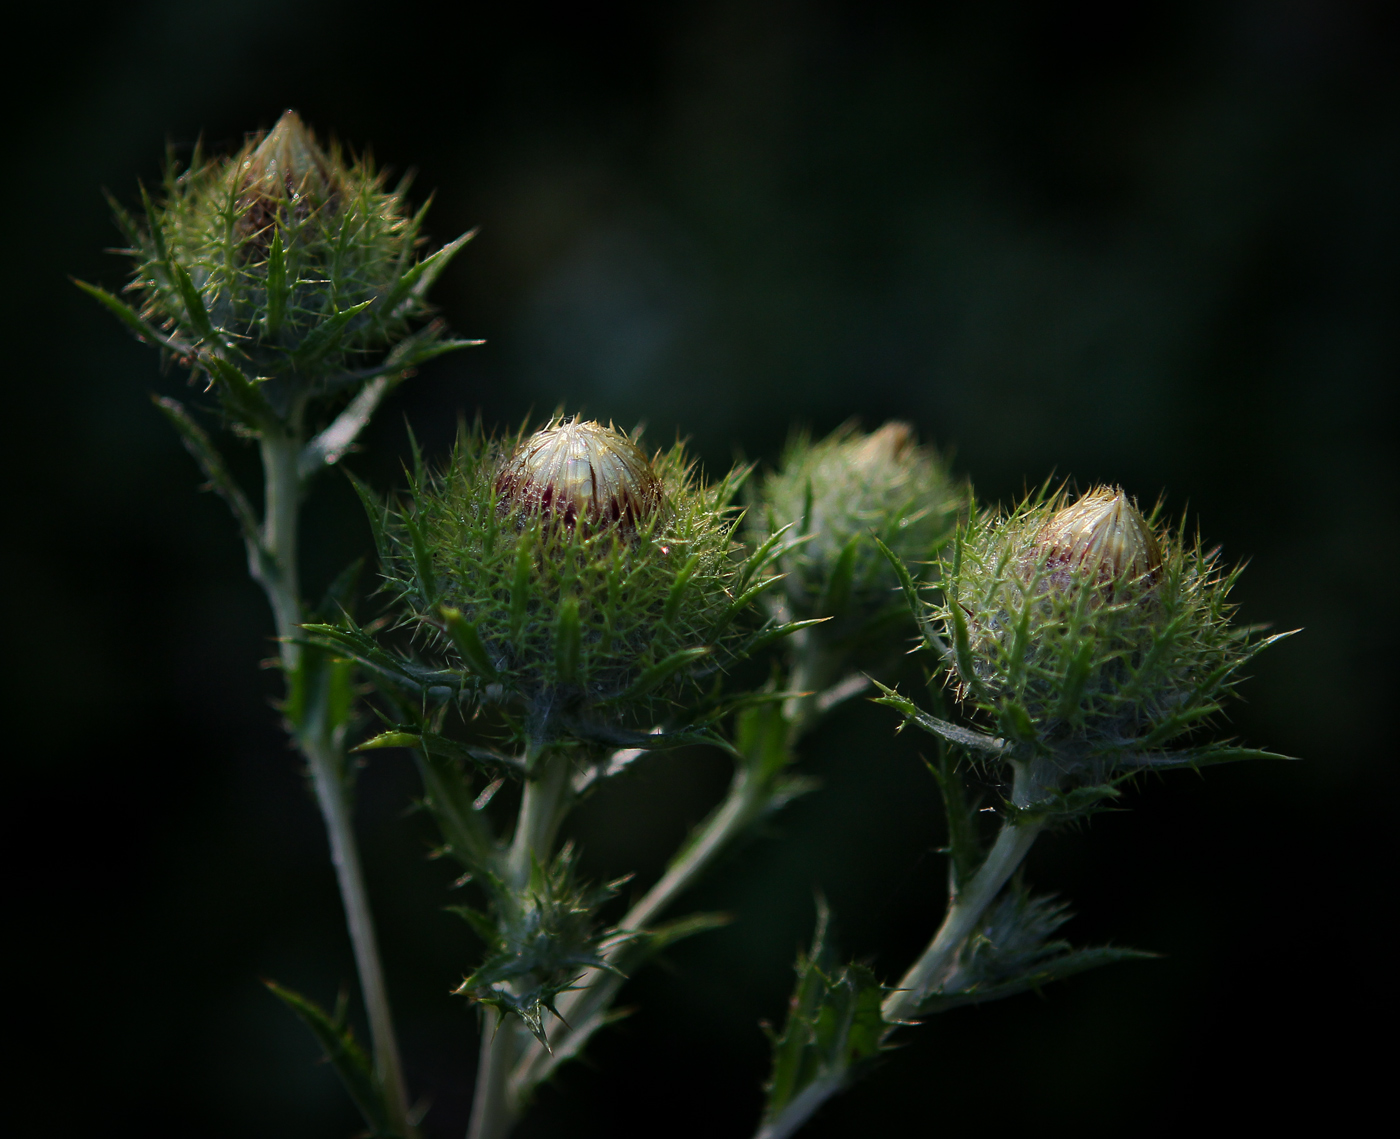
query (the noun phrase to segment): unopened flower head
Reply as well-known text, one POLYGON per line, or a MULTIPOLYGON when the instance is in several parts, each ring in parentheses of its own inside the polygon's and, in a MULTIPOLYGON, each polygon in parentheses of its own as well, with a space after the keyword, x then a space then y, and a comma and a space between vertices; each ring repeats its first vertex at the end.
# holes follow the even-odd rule
POLYGON ((876 536, 905 561, 916 576, 925 572, 936 548, 947 538, 967 496, 964 488, 953 482, 935 452, 919 444, 911 425, 893 420, 868 435, 847 424, 820 442, 801 435, 789 445, 778 471, 764 480, 759 501, 748 515, 758 543, 787 526, 783 541, 792 545, 777 563, 784 574, 785 601, 796 617, 837 617, 828 633, 840 637, 886 608, 900 605, 897 575, 871 539, 876 536))
POLYGON ((1162 563, 1161 546, 1150 525, 1132 500, 1119 488, 1098 487, 1052 514, 1035 538, 1035 561, 1043 563, 1048 572, 1100 581, 1141 581, 1155 575, 1162 563))
POLYGON ((503 465, 494 483, 504 509, 514 514, 521 524, 534 514, 572 529, 579 521, 592 528, 611 526, 632 531, 664 507, 664 496, 660 480, 645 453, 626 434, 592 421, 580 422, 577 417, 552 423, 529 437, 503 465))
POLYGON ((718 666, 746 629, 745 618, 732 609, 735 579, 742 569, 732 537, 737 477, 706 485, 678 445, 649 459, 632 440, 612 428, 576 420, 556 420, 541 430, 501 445, 474 429, 463 434, 446 469, 418 480, 411 504, 390 527, 389 576, 448 660, 458 656, 468 688, 522 709, 532 732, 567 734, 604 738, 611 725, 645 722, 703 671, 718 666))
POLYGON ((943 599, 932 611, 944 628, 959 696, 991 718, 988 726, 1017 745, 1060 757, 1058 762, 1103 767, 1135 747, 1164 745, 1207 717, 1237 680, 1237 670, 1261 645, 1255 630, 1234 628, 1228 594, 1238 572, 1221 572, 1212 553, 1184 533, 1152 525, 1120 489, 1097 488, 1077 500, 1033 498, 1007 513, 987 512, 974 516, 943 559, 943 599))
POLYGON ((197 150, 184 173, 168 172, 162 201, 146 200, 145 227, 118 210, 137 264, 131 288, 142 298, 141 317, 161 327, 192 361, 212 352, 234 362, 249 378, 274 381, 262 389, 281 409, 294 407, 300 395, 317 393, 319 380, 343 376, 349 357, 380 348, 407 333, 411 320, 429 311, 420 298, 445 260, 428 271, 414 258, 422 215, 410 216, 405 203, 406 182, 391 192, 369 161, 348 159, 335 144, 324 150, 298 116, 289 110, 266 135, 254 137, 236 155, 208 160, 197 150))

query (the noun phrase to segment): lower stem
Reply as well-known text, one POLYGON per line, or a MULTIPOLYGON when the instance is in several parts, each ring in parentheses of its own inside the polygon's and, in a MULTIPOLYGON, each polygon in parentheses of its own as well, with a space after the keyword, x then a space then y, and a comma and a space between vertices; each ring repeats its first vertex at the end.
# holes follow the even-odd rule
POLYGON ((349 806, 338 771, 341 763, 301 740, 326 828, 369 1024, 375 1066, 384 1094, 390 1118, 405 1134, 410 1132, 406 1091, 379 952, 349 806))
MULTIPOLYGON (((891 1025, 913 1021, 927 998, 937 987, 954 956, 979 923, 986 910, 1018 867, 1045 825, 1039 821, 1018 823, 1009 818, 1003 825, 988 855, 972 878, 953 895, 943 922, 928 947, 882 1004, 882 1018, 891 1025)), ((1016 807, 1029 806, 1029 772, 1025 763, 1013 763, 1012 804, 1016 807)))
MULTIPOLYGON (((382 1087, 391 1124, 405 1136, 414 1134, 408 1118, 407 1098, 386 985, 355 835, 345 778, 345 755, 326 738, 325 707, 303 709, 302 723, 292 734, 307 763, 325 825, 369 1024, 376 1073, 382 1087)), ((297 467, 301 446, 296 433, 278 437, 264 437, 262 447, 265 484, 265 505, 262 543, 264 558, 250 550, 250 568, 266 593, 275 617, 282 663, 289 687, 303 667, 303 648, 296 643, 303 618, 298 583, 297 544, 301 482, 297 467)), ((320 689, 306 697, 325 703, 320 689)))
MULTIPOLYGON (((953 896, 942 923, 926 949, 882 1004, 881 1015, 886 1024, 885 1039, 900 1025, 915 1021, 928 997, 936 991, 953 959, 1022 861, 1045 825, 1039 821, 1020 823, 1005 821, 988 855, 972 878, 953 896)), ((826 1101, 846 1087, 846 1072, 831 1078, 815 1081, 755 1133, 754 1139, 786 1139, 797 1132, 826 1101)), ((1017 807, 1029 807, 1032 794, 1030 777, 1025 764, 1015 763, 1011 803, 1017 807)))
MULTIPOLYGON (((525 782, 513 840, 506 859, 505 876, 508 887, 517 894, 527 890, 534 862, 547 863, 551 855, 554 840, 566 806, 570 782, 570 767, 566 755, 545 753, 538 758, 538 774, 525 782)), ((520 1098, 514 1094, 509 1080, 522 1042, 519 1023, 511 1017, 486 1008, 483 1023, 472 1110, 467 1139, 506 1139, 519 1116, 520 1098)))
POLYGON ((508 1135, 518 1116, 511 1101, 508 1088, 508 1077, 515 1058, 516 1028, 508 1015, 503 1016, 492 1009, 484 1009, 482 1031, 471 1117, 467 1134, 469 1139, 501 1139, 508 1135))

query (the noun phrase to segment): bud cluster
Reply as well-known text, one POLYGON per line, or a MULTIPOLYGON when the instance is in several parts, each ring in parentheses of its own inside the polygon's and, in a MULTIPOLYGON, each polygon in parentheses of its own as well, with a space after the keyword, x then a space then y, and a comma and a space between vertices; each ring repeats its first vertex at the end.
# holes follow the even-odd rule
POLYGON ((1212 714, 1246 662, 1261 645, 1256 629, 1231 627, 1228 594, 1238 572, 1221 572, 1215 554, 1146 518, 1120 489, 1099 487, 1071 503, 1064 495, 1029 500, 1008 513, 975 514, 942 563, 944 598, 934 609, 951 647, 960 698, 988 716, 1009 743, 1054 756, 1060 769, 1085 769, 1101 777, 1128 753, 1160 748, 1212 714))
POLYGON ((704 485, 679 445, 649 460, 632 439, 609 425, 558 419, 532 435, 500 443, 475 430, 464 431, 444 472, 415 479, 411 502, 390 521, 386 562, 391 583, 402 593, 416 619, 479 690, 523 707, 533 734, 556 735, 652 715, 654 702, 672 696, 696 663, 739 632, 732 587, 742 569, 732 537, 737 476, 715 485, 704 485))
POLYGON ((789 444, 780 467, 761 485, 760 506, 749 516, 758 543, 786 527, 789 546, 777 563, 784 574, 785 599, 795 617, 837 617, 824 635, 849 636, 882 612, 904 613, 896 573, 871 538, 878 538, 918 576, 925 574, 938 547, 947 539, 966 500, 966 490, 955 483, 933 450, 919 445, 909 424, 891 421, 869 435, 848 424, 819 442, 800 435, 789 444))

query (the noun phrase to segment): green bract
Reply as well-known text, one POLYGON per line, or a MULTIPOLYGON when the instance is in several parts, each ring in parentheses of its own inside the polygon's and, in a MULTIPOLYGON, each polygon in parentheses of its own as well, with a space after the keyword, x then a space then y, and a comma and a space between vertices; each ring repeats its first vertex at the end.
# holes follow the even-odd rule
POLYGON ((925 573, 936 550, 949 534, 966 498, 931 449, 919 446, 909 425, 893 421, 867 435, 847 425, 815 444, 803 434, 790 443, 778 471, 766 478, 761 489, 762 509, 753 511, 754 538, 759 543, 788 526, 785 538, 790 544, 777 562, 784 579, 784 595, 795 617, 837 617, 823 635, 841 637, 883 611, 902 616, 905 606, 895 593, 901 582, 871 537, 877 537, 918 575, 925 573))
POLYGON ((1228 594, 1240 570, 1221 571, 1216 554, 1144 517, 1121 491, 1100 487, 1070 504, 1063 495, 1027 501, 1008 514, 989 512, 973 517, 942 564, 944 599, 933 611, 946 630, 961 698, 989 716, 1010 744, 1028 746, 1033 754, 1052 754, 1060 770, 1091 768, 1100 777, 1120 763, 1141 767, 1160 749, 1217 711, 1243 666, 1265 643, 1256 627, 1231 627, 1228 594))
POLYGON ((608 741, 625 724, 645 726, 697 671, 722 661, 741 633, 747 600, 738 596, 747 576, 731 534, 737 520, 731 505, 742 471, 714 485, 703 484, 679 445, 650 459, 623 433, 594 423, 558 419, 534 435, 500 443, 475 430, 463 432, 445 470, 414 478, 409 504, 388 520, 387 574, 437 651, 460 666, 471 689, 524 710, 529 737, 539 740, 565 734, 608 741))

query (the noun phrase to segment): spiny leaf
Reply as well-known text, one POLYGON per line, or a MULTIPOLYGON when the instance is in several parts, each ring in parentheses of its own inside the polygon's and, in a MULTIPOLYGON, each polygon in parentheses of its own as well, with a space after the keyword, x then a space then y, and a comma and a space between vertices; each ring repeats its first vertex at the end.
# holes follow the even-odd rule
POLYGON ((952 724, 932 716, 925 712, 912 701, 878 681, 872 681, 885 694, 871 702, 894 708, 904 714, 907 719, 929 733, 976 751, 996 755, 1002 754, 1006 749, 1005 741, 991 736, 952 724))
POLYGON ((263 560, 270 562, 263 552, 258 522, 245 495, 227 470, 219 453, 207 435, 178 401, 170 398, 152 396, 153 402, 176 430, 187 450, 194 458, 209 481, 210 487, 224 499, 239 524, 246 542, 263 554, 263 560))
POLYGON ((980 1004, 1042 989, 1047 985, 1098 967, 1123 961, 1156 959, 1159 954, 1127 948, 1103 946, 1074 950, 1068 949, 1039 963, 1036 968, 1011 979, 984 985, 975 985, 965 990, 934 993, 920 1009, 920 1015, 929 1015, 968 1005, 980 1004))
POLYGON ((190 324, 202 338, 218 347, 222 346, 221 341, 210 319, 202 298, 184 267, 178 263, 171 262, 170 268, 185 311, 190 324))
POLYGON ((291 357, 295 367, 304 370, 335 349, 341 341, 350 322, 373 304, 374 300, 370 299, 340 310, 323 320, 307 334, 291 357))
POLYGON ((369 1128, 372 1139, 400 1139, 399 1133, 390 1127, 390 1116, 385 1095, 366 1055, 354 1039, 352 1031, 346 1023, 343 1006, 333 1016, 304 996, 266 980, 263 984, 309 1028, 319 1043, 326 1058, 338 1075, 369 1128))
POLYGON ((696 647, 677 651, 661 661, 644 670, 633 684, 623 692, 612 698, 610 702, 624 703, 646 694, 661 685, 672 676, 689 665, 709 655, 712 650, 707 647, 696 647))
POLYGON ((916 583, 902 559, 878 536, 872 536, 877 547, 897 575, 908 608, 927 645, 941 656, 947 656, 947 647, 934 631, 927 615, 926 607, 919 595, 916 583))
POLYGON ((664 619, 668 624, 674 622, 682 603, 687 586, 700 564, 700 555, 694 554, 688 559, 677 573, 668 595, 664 611, 664 619))
POLYGON ((383 308, 390 313, 395 315, 406 300, 424 296, 460 249, 476 235, 477 229, 467 232, 429 256, 419 261, 405 272, 385 299, 383 308))
POLYGON ((141 318, 135 310, 117 297, 99 286, 93 285, 78 279, 72 279, 75 285, 90 296, 97 300, 122 321, 138 338, 168 347, 182 354, 187 354, 194 350, 191 347, 173 340, 141 318))
POLYGON ((269 249, 266 284, 267 306, 265 320, 267 335, 275 337, 280 330, 285 316, 287 302, 291 293, 287 278, 287 261, 279 224, 274 224, 272 241, 269 249))

